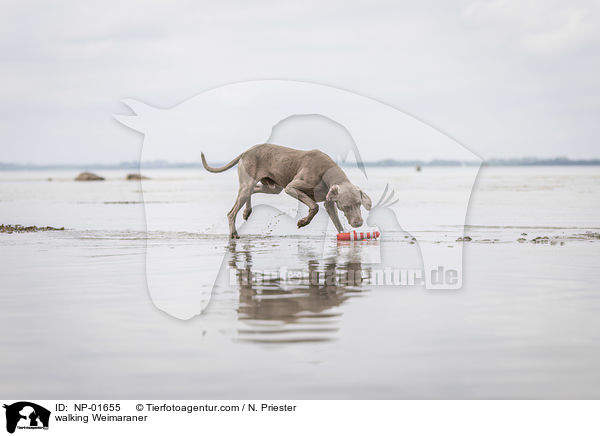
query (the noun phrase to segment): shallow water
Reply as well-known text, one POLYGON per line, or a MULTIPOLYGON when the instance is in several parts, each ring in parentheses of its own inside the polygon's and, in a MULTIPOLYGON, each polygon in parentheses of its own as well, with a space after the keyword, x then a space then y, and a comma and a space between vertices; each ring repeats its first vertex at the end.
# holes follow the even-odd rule
MULTIPOLYGON (((472 196, 465 233, 474 240, 464 245, 464 280, 462 290, 432 291, 420 286, 373 286, 365 279, 348 283, 333 279, 350 272, 366 278, 375 273, 384 241, 337 244, 329 228, 324 242, 307 228, 305 233, 278 235, 276 223, 261 221, 238 241, 229 242, 223 222, 210 221, 210 213, 225 214, 235 195, 235 174, 208 175, 200 170, 156 170, 142 192, 140 183, 122 181, 126 172, 102 171, 108 181, 96 183, 72 183, 72 172, 0 172, 0 223, 66 227, 67 231, 0 235, 0 330, 0 385, 6 397, 55 398, 440 398, 600 398, 600 320, 599 240, 585 232, 599 232, 600 170, 596 167, 544 167, 536 168, 483 168, 472 196), (146 250, 189 250, 192 268, 203 268, 202 256, 212 250, 225 256, 220 278, 228 281, 228 286, 217 286, 203 314, 183 322, 156 308, 179 307, 179 294, 161 294, 153 303, 146 287, 146 250), (285 281, 269 274, 284 267, 310 279, 285 281), (152 227, 147 232, 144 199, 152 206, 152 227), (550 238, 535 245, 531 240, 542 235, 550 238)), ((402 204, 398 217, 403 229, 393 234, 395 259, 408 268, 420 267, 419 245, 453 246, 462 232, 461 223, 444 221, 445 211, 468 180, 462 168, 387 169, 369 169, 369 179, 360 183, 376 202, 381 187, 390 182, 402 204), (428 199, 445 189, 448 204, 432 204, 428 199), (414 235, 420 244, 410 244, 414 235)), ((282 195, 256 200, 295 215, 297 204, 282 195)), ((187 264, 179 270, 165 269, 162 278, 176 288, 190 278, 187 264)), ((361 175, 348 170, 353 180, 361 175)))

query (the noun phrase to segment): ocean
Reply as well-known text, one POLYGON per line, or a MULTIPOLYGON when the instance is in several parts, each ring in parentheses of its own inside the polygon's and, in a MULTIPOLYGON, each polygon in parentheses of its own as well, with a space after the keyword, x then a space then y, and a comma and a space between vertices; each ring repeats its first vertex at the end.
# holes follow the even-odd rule
POLYGON ((254 195, 252 214, 247 224, 238 216, 241 239, 232 242, 228 239, 226 216, 238 192, 236 171, 212 175, 201 169, 166 169, 142 171, 149 181, 125 181, 126 170, 102 170, 103 182, 74 182, 74 171, 0 171, 0 224, 64 227, 62 231, 0 234, 0 384, 6 398, 216 398, 322 399, 600 398, 600 267, 600 207, 600 167, 541 166, 537 167, 483 167, 477 176, 470 167, 367 168, 367 177, 356 169, 347 169, 348 177, 369 194, 375 206, 386 187, 397 201, 390 214, 363 211, 366 230, 381 229, 382 240, 339 244, 323 210, 308 227, 298 230, 294 222, 306 211, 289 196, 254 195), (422 284, 370 283, 379 267, 395 265, 411 271, 422 270, 424 252, 460 264, 461 289, 428 289, 422 284), (345 283, 344 273, 361 279, 345 283))

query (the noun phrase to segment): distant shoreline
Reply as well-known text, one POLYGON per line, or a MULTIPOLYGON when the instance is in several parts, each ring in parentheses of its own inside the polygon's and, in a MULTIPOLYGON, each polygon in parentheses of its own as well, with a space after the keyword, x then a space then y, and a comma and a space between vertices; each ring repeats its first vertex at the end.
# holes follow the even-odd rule
MULTIPOLYGON (((112 164, 102 164, 98 163, 84 164, 30 164, 0 163, 0 171, 23 170, 117 170, 140 170, 140 162, 124 162, 112 164)), ((483 162, 483 166, 600 166, 600 159, 587 159, 577 160, 559 157, 547 159, 533 158, 493 159, 483 162)), ((414 161, 401 161, 390 159, 364 163, 365 167, 446 167, 469 166, 477 165, 477 162, 465 162, 449 160, 414 161)), ((144 162, 143 169, 169 169, 202 168, 202 164, 198 162, 182 163, 163 161, 144 162)), ((344 167, 354 166, 354 163, 342 163, 344 167)), ((214 166, 221 166, 217 162, 214 166)))

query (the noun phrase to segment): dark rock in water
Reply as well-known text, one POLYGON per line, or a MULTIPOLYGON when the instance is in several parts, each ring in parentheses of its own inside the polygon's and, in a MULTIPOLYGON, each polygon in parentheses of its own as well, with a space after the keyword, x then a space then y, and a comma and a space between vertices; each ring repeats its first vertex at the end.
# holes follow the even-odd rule
POLYGON ((545 244, 549 243, 549 238, 546 236, 542 236, 534 238, 531 241, 532 243, 545 244))
POLYGON ((522 236, 527 236, 527 233, 521 233, 522 236))
POLYGON ((49 227, 50 226, 44 227, 31 226, 13 225, 6 225, 2 224, 0 227, 0 233, 9 233, 7 234, 16 233, 24 233, 44 231, 60 231, 64 230, 64 227, 59 228, 49 227))
POLYGON ((101 181, 105 180, 104 178, 90 172, 81 172, 75 179, 75 181, 101 181))
POLYGON ((519 238, 518 237, 517 242, 522 243, 526 242, 526 239, 524 238, 519 238))
POLYGON ((149 180, 149 178, 140 174, 128 174, 126 178, 126 180, 149 180))
POLYGON ((421 171, 421 166, 417 165, 419 166, 416 166, 416 171, 419 172, 421 171))
POLYGON ((472 241, 472 238, 469 236, 464 236, 466 237, 461 237, 457 238, 456 242, 467 242, 472 241))

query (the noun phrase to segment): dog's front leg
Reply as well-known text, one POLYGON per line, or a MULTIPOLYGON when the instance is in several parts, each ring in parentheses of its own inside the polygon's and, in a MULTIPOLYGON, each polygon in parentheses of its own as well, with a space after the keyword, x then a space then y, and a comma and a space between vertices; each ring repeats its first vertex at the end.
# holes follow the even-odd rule
POLYGON ((311 198, 304 192, 303 193, 302 188, 306 188, 301 181, 293 181, 285 187, 285 192, 291 196, 297 199, 308 206, 309 212, 307 216, 299 220, 297 223, 298 228, 303 227, 310 223, 313 218, 317 213, 319 208, 316 202, 311 198))
POLYGON ((337 231, 340 233, 344 230, 339 218, 335 202, 331 201, 325 201, 325 208, 337 231))

